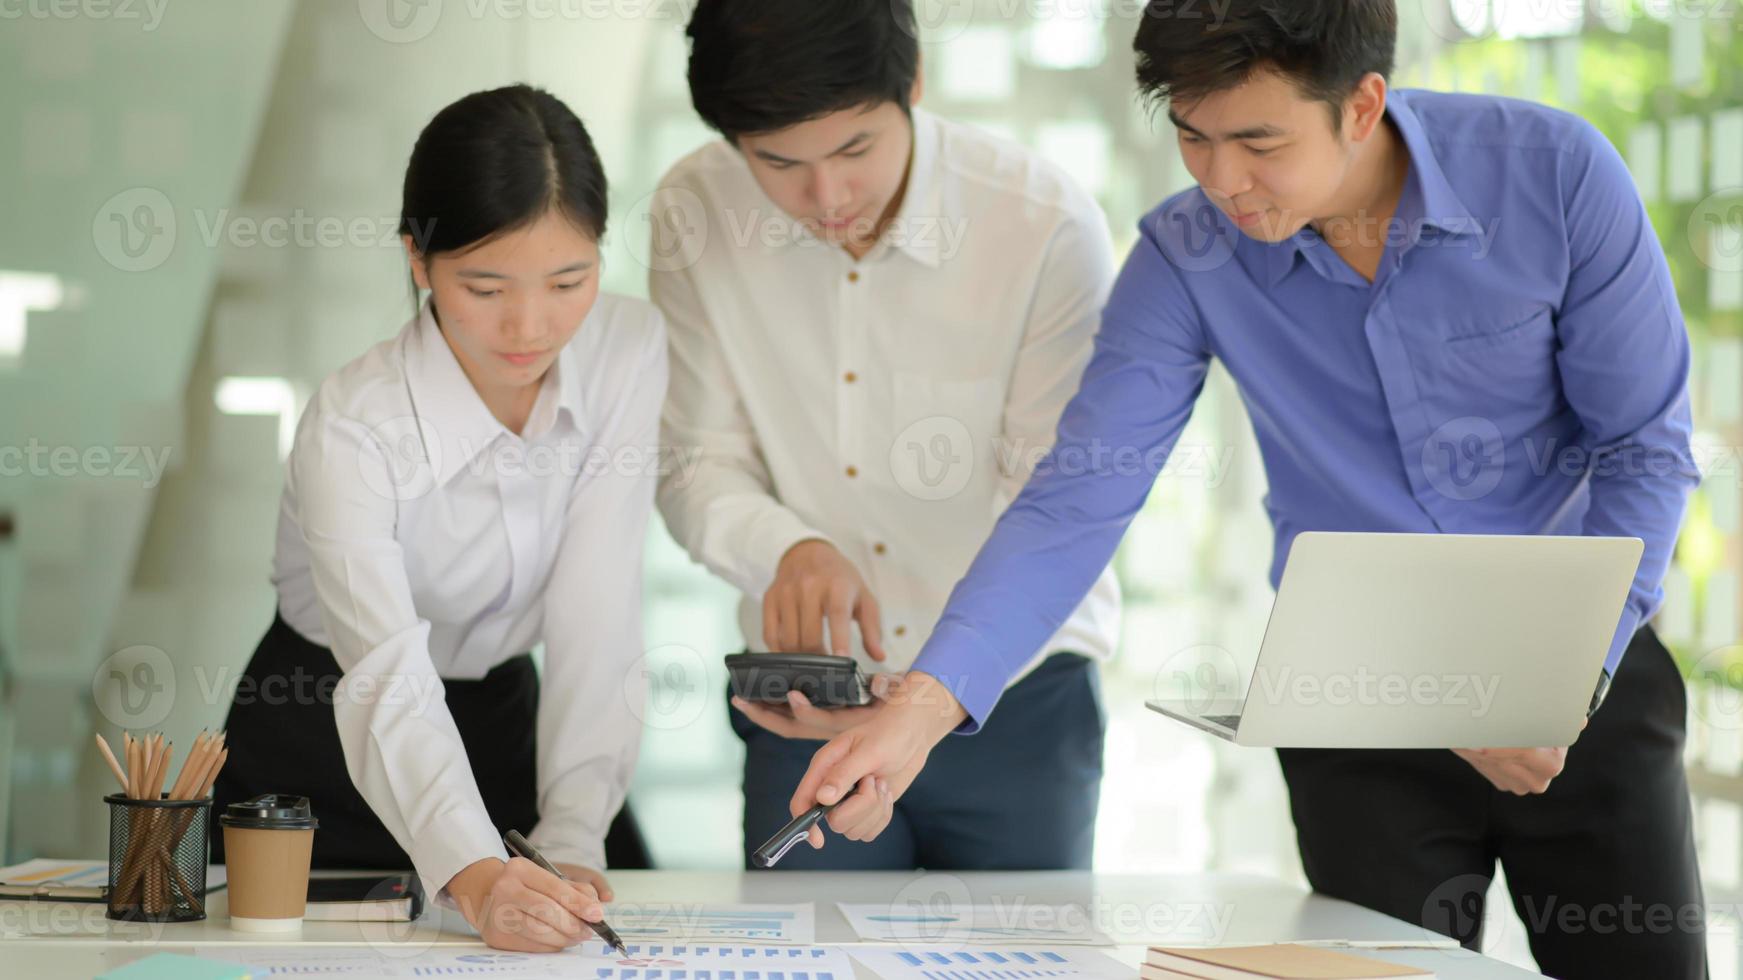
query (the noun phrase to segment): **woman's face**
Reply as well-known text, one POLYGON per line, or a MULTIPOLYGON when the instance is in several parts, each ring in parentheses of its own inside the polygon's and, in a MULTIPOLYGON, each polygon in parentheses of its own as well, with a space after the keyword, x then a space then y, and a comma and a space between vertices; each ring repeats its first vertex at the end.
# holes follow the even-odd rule
POLYGON ((411 235, 403 236, 418 287, 432 291, 443 335, 474 386, 482 391, 514 390, 537 384, 575 333, 598 297, 600 256, 597 243, 560 214, 550 210, 534 222, 464 251, 440 253, 427 262, 416 252, 411 235))

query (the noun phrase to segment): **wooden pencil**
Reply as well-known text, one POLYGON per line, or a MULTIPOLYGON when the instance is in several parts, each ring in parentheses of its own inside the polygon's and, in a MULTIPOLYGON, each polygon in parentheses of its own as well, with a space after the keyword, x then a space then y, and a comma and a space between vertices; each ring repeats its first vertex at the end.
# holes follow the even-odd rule
POLYGON ((127 771, 129 782, 127 794, 129 798, 137 799, 139 795, 138 788, 139 773, 141 768, 140 761, 143 755, 141 743, 129 734, 127 744, 127 771))
POLYGON ((127 780, 114 754, 100 733, 94 733, 95 741, 106 764, 117 780, 123 793, 127 792, 127 780))
POLYGON ((196 773, 202 772, 209 735, 205 730, 197 735, 193 746, 183 764, 170 792, 172 799, 186 799, 196 773))

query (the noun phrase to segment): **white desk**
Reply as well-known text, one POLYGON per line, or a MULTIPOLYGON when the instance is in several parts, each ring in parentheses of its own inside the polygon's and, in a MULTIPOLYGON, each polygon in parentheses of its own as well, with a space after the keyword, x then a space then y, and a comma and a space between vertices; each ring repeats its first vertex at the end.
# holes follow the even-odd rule
MULTIPOLYGON (((854 944, 858 940, 834 902, 907 902, 943 897, 975 904, 1082 904, 1119 946, 1108 952, 1135 967, 1149 944, 1255 943, 1287 940, 1330 939, 1406 941, 1439 938, 1426 931, 1357 906, 1311 894, 1281 882, 1250 876, 1218 874, 1151 876, 1058 872, 990 873, 616 872, 610 876, 619 900, 627 902, 746 903, 815 903, 818 944, 854 944)), ((475 934, 454 913, 437 911, 412 924, 307 923, 301 933, 280 937, 239 934, 227 929, 224 892, 211 895, 209 919, 196 923, 167 925, 114 922, 106 918, 102 904, 0 902, 0 975, 24 978, 87 978, 156 952, 235 944, 280 945, 296 942, 330 945, 481 945, 475 934)), ((1432 969, 1443 980, 1503 980, 1537 975, 1461 950, 1364 950, 1371 955, 1432 969)), ((861 967, 861 980, 875 980, 861 967)))

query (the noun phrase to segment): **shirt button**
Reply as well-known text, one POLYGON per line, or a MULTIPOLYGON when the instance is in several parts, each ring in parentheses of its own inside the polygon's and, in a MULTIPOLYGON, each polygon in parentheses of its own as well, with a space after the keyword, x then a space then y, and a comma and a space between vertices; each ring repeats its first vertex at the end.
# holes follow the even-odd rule
POLYGON ((849 283, 857 283, 860 278, 860 274, 856 271, 850 271, 847 276, 849 283))
POLYGON ((857 380, 857 375, 854 371, 849 371, 844 374, 844 381, 849 384, 855 383, 857 380))
POLYGON ((874 544, 874 552, 878 555, 884 555, 888 549, 882 542, 874 544))
POLYGON ((896 626, 893 632, 896 637, 904 636, 906 631, 905 626, 896 626))
POLYGON ((845 473, 849 478, 853 478, 857 476, 858 472, 855 466, 850 465, 846 467, 845 473))

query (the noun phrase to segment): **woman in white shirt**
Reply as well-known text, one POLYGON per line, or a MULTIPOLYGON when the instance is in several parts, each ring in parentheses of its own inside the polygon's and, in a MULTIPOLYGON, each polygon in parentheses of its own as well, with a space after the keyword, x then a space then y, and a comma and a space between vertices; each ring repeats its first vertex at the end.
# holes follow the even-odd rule
POLYGON ((307 795, 316 814, 315 867, 416 868, 428 889, 443 890, 494 947, 553 951, 583 939, 610 894, 602 875, 605 833, 623 803, 638 744, 644 683, 640 616, 643 543, 658 473, 658 422, 668 377, 663 320, 649 304, 599 293, 600 241, 606 226, 606 178, 582 122, 548 92, 515 86, 469 95, 441 111, 420 135, 407 168, 401 229, 415 286, 430 297, 404 329, 325 379, 301 418, 283 493, 275 562, 278 613, 236 691, 228 721, 230 758, 215 791, 219 807, 265 792, 307 795), (505 853, 502 834, 519 828, 575 881, 573 885, 505 853), (546 649, 541 680, 527 651, 542 641, 546 649))

